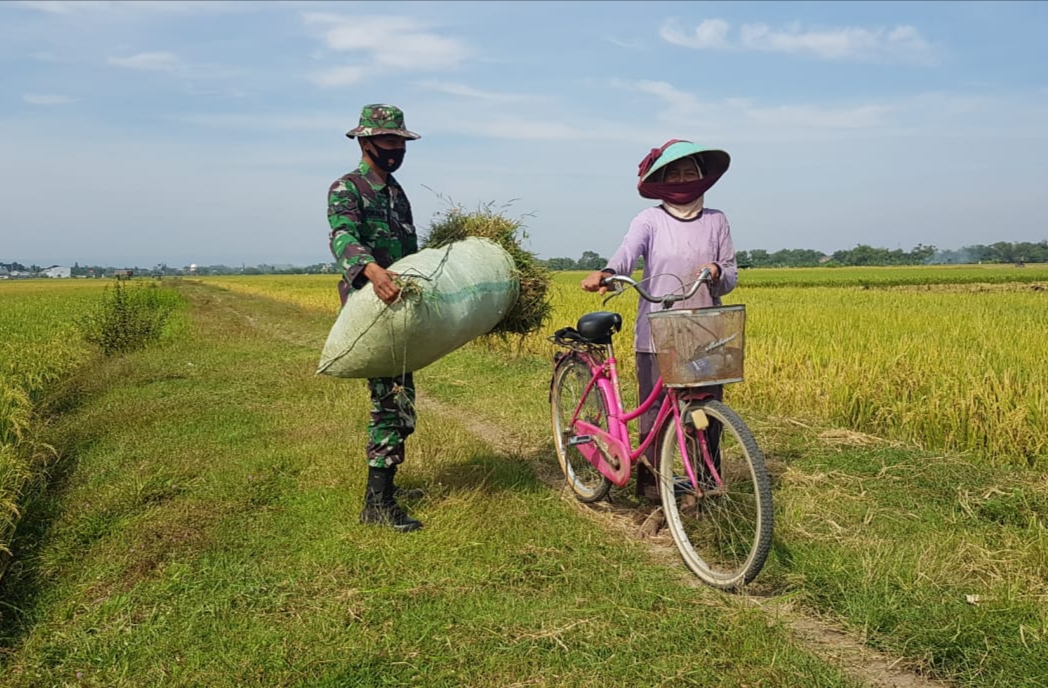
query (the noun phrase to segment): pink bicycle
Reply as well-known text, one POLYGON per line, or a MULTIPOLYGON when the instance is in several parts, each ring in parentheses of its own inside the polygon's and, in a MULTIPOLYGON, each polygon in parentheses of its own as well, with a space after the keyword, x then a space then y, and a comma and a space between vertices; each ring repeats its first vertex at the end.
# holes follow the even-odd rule
POLYGON ((744 305, 671 311, 672 304, 691 298, 702 284, 709 285, 710 274, 706 269, 686 293, 653 297, 628 276, 610 275, 604 283, 616 290, 606 300, 624 292, 619 283, 636 289, 641 297, 663 308, 648 315, 660 376, 651 395, 634 410, 624 411, 612 338, 623 326, 620 314, 602 311, 583 315, 575 328, 561 328, 550 340, 567 349, 556 354, 550 396, 554 439, 560 465, 573 492, 581 502, 592 503, 606 498, 612 485, 626 486, 634 463, 641 460, 657 476, 662 509, 669 529, 687 567, 707 584, 722 590, 736 590, 753 580, 764 565, 773 537, 773 508, 770 482, 761 451, 745 423, 730 407, 715 398, 709 386, 742 382, 744 305), (637 448, 632 445, 628 425, 652 408, 664 389, 666 393, 651 432, 637 448), (657 466, 651 466, 644 452, 655 441, 657 466))

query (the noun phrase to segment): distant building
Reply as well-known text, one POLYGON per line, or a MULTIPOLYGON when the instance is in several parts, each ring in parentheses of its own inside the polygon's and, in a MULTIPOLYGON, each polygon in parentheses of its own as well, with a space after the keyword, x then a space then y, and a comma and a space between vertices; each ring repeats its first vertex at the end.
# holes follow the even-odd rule
POLYGON ((43 270, 40 274, 45 277, 52 278, 62 279, 71 277, 71 267, 66 267, 54 265, 43 270))
POLYGON ((10 273, 6 268, 2 267, 0 267, 0 279, 10 279, 10 273))

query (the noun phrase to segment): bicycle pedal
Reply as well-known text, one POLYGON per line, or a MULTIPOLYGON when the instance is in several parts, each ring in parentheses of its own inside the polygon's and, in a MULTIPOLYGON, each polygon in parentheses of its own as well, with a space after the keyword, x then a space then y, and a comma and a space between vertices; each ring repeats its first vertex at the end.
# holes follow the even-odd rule
POLYGON ((579 436, 573 436, 568 439, 568 446, 576 446, 584 444, 589 444, 594 442, 593 436, 589 435, 583 435, 579 436))

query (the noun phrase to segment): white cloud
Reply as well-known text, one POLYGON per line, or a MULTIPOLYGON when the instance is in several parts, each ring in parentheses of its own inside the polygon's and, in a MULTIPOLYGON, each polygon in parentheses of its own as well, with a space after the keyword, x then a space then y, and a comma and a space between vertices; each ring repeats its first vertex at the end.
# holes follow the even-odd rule
POLYGON ((546 120, 540 120, 511 116, 504 116, 483 121, 462 122, 462 131, 472 131, 487 137, 518 140, 543 140, 547 141, 576 140, 593 136, 591 132, 561 122, 546 120))
POLYGON ((22 7, 50 14, 59 14, 66 15, 78 12, 113 9, 117 3, 108 1, 85 0, 81 1, 59 0, 46 1, 40 0, 22 0, 18 4, 22 7))
POLYGON ((892 60, 928 65, 936 62, 938 49, 913 26, 900 25, 891 29, 854 27, 818 28, 806 28, 796 22, 778 30, 762 23, 744 24, 739 28, 737 40, 730 39, 731 25, 722 19, 706 19, 690 33, 680 29, 674 20, 667 21, 660 31, 661 37, 669 43, 695 49, 718 50, 744 50, 799 55, 809 55, 828 60, 892 60))
POLYGON ((109 64, 128 68, 141 70, 160 71, 174 73, 184 69, 185 65, 177 56, 169 52, 143 52, 124 58, 109 58, 109 64))
POLYGON ((214 65, 196 64, 189 64, 181 58, 173 53, 165 51, 143 52, 126 57, 110 57, 107 62, 112 65, 134 70, 163 72, 173 77, 188 79, 217 79, 233 77, 241 73, 237 70, 214 65))
POLYGON ((298 115, 294 114, 278 115, 209 114, 211 115, 188 115, 172 116, 173 120, 210 128, 223 129, 246 130, 262 132, 273 131, 323 131, 332 132, 345 131, 351 128, 356 122, 350 123, 345 116, 320 114, 298 115))
POLYGON ((572 124, 548 117, 490 112, 479 114, 474 110, 459 111, 453 109, 436 113, 430 113, 426 122, 426 129, 434 139, 443 136, 465 136, 510 141, 580 142, 585 141, 645 142, 650 139, 650 132, 619 122, 589 118, 584 126, 572 124))
POLYGON ((659 97, 668 105, 677 111, 697 113, 703 109, 702 103, 694 96, 680 90, 666 82, 644 80, 632 83, 619 80, 613 80, 613 85, 628 88, 633 88, 638 91, 659 97))
POLYGON ((694 30, 694 35, 689 35, 677 27, 675 22, 671 20, 665 23, 660 31, 661 37, 668 42, 681 46, 699 49, 726 49, 730 48, 727 36, 731 26, 722 19, 708 19, 700 23, 694 30))
MULTIPOLYGON (((648 147, 668 138, 694 135, 705 141, 720 141, 727 145, 758 141, 779 143, 892 140, 942 134, 946 125, 951 132, 977 131, 995 111, 1024 112, 1025 120, 1013 123, 1011 134, 1044 138, 1043 128, 1034 123, 1046 110, 1043 97, 1035 108, 1033 103, 1004 101, 999 98, 931 93, 888 101, 812 103, 766 102, 751 98, 734 97, 709 99, 664 81, 638 81, 612 80, 609 84, 635 94, 637 101, 629 109, 634 115, 604 116, 575 108, 554 119, 546 116, 542 107, 527 107, 514 102, 485 101, 479 108, 469 87, 437 81, 424 83, 457 92, 461 86, 467 96, 430 102, 412 127, 433 142, 458 138, 543 142, 608 142, 648 147)), ((339 134, 355 125, 355 113, 302 111, 279 114, 186 114, 172 118, 187 124, 216 129, 339 134)))
POLYGON ((30 104, 47 106, 54 105, 63 105, 78 102, 74 99, 66 96, 51 94, 22 94, 22 101, 30 104))
POLYGON ((189 0, 168 0, 163 2, 148 0, 21 0, 18 6, 52 15, 68 15, 92 13, 128 13, 133 12, 159 14, 198 14, 222 12, 238 12, 253 8, 255 3, 244 0, 211 0, 207 1, 189 0))
MULTIPOLYGON (((583 127, 543 118, 493 112, 487 112, 480 116, 472 109, 463 110, 453 107, 448 109, 430 110, 425 119, 425 135, 436 138, 452 135, 512 141, 648 141, 650 137, 648 132, 611 121, 591 121, 583 127)), ((356 125, 356 120, 341 114, 322 113, 273 115, 239 114, 192 114, 172 116, 172 120, 208 128, 263 132, 274 131, 327 132, 343 132, 356 125)))
POLYGON ((639 49, 643 47, 643 43, 639 39, 625 40, 612 36, 607 36, 606 40, 610 43, 619 47, 629 49, 639 49))
POLYGON ((889 116, 901 108, 899 104, 817 105, 811 104, 762 106, 747 98, 731 98, 708 102, 663 81, 635 81, 612 80, 612 85, 656 97, 665 106, 658 114, 659 120, 679 126, 721 131, 766 130, 776 131, 795 130, 857 130, 884 127, 892 123, 889 116))
POLYGON ((367 75, 365 68, 357 66, 339 66, 313 74, 308 77, 310 81, 319 86, 327 88, 352 85, 361 82, 367 75))
POLYGON ((303 19, 307 26, 319 27, 324 44, 333 52, 355 54, 361 60, 357 64, 335 67, 310 77, 318 85, 332 87, 352 84, 369 75, 386 72, 439 71, 453 70, 474 53, 459 40, 437 34, 425 24, 411 17, 374 15, 370 16, 347 16, 324 13, 304 13, 303 19))
POLYGON ((417 82, 417 85, 428 90, 436 91, 450 95, 495 102, 519 102, 544 100, 544 97, 529 94, 488 91, 474 88, 467 85, 453 82, 430 80, 417 82))
POLYGON ((759 126, 776 127, 791 127, 817 129, 867 129, 885 126, 888 122, 887 117, 896 110, 896 106, 872 104, 854 106, 830 107, 811 105, 785 105, 769 107, 747 107, 744 114, 750 122, 759 126))

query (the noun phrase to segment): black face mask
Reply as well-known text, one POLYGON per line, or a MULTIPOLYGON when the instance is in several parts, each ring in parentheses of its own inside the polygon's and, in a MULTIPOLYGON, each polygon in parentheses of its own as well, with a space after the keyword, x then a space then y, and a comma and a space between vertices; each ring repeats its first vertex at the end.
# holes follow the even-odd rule
POLYGON ((380 147, 372 143, 372 148, 369 152, 372 159, 376 166, 387 173, 391 173, 397 170, 402 164, 406 150, 404 148, 390 149, 380 147))

